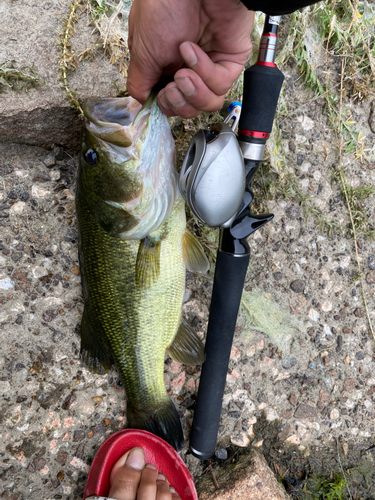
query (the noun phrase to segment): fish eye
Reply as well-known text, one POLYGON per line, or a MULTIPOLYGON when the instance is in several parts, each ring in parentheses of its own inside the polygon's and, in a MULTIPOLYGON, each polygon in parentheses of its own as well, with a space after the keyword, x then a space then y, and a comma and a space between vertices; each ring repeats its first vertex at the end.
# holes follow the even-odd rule
POLYGON ((98 161, 98 156, 95 150, 91 148, 84 153, 84 160, 90 165, 95 165, 98 161))

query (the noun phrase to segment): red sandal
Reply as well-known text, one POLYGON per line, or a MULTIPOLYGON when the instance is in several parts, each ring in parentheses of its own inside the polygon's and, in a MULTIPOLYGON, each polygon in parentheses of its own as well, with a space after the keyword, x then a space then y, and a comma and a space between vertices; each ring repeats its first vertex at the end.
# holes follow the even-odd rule
POLYGON ((115 433, 108 438, 99 449, 95 457, 90 470, 84 494, 84 500, 91 500, 102 497, 106 498, 109 492, 109 483, 110 473, 114 465, 126 452, 135 447, 140 447, 144 450, 145 456, 145 462, 153 464, 168 479, 170 486, 174 487, 176 491, 182 500, 198 500, 198 498, 193 479, 188 469, 178 454, 170 445, 160 438, 146 431, 142 430, 126 429, 115 433))

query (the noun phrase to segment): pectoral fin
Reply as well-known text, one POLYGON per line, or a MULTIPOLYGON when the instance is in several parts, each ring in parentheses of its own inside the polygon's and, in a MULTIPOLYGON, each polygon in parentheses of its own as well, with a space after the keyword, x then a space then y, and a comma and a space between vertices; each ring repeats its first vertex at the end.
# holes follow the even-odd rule
POLYGON ((176 361, 189 365, 193 365, 202 364, 206 358, 203 343, 202 342, 187 322, 185 318, 182 318, 179 328, 175 337, 171 343, 167 348, 169 355, 176 361))
POLYGON ((160 248, 161 244, 160 241, 155 242, 146 237, 140 243, 137 256, 136 265, 136 285, 140 288, 144 289, 152 285, 159 275, 160 271, 160 248))
POLYGON ((97 339, 97 337, 91 328, 87 316, 86 307, 82 316, 81 327, 81 350, 80 350, 82 362, 87 365, 90 370, 98 374, 103 374, 109 371, 113 362, 112 358, 102 347, 97 339))
POLYGON ((183 249, 183 257, 185 264, 186 268, 190 271, 202 272, 203 273, 208 271, 209 267, 209 263, 207 258, 201 245, 195 236, 194 236, 186 230, 185 231, 182 237, 183 249))

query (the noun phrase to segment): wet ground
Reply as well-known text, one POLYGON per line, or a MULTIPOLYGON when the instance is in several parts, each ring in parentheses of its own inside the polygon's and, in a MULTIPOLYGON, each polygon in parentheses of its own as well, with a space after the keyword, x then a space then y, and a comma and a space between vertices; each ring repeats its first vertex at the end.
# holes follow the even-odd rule
MULTIPOLYGON (((307 474, 340 473, 350 479, 352 498, 375 498, 375 490, 372 482, 375 404, 374 343, 371 335, 358 279, 353 240, 347 234, 330 236, 320 230, 314 217, 306 221, 298 201, 279 197, 262 204, 275 214, 274 220, 250 238, 252 256, 244 292, 244 303, 239 316, 227 379, 219 437, 218 449, 228 449, 230 457, 238 447, 256 446, 262 451, 273 469, 294 495, 300 495, 307 474), (346 472, 359 464, 365 464, 359 473, 346 472)), ((76 153, 57 147, 52 151, 21 145, 0 145, 0 311, 1 369, 0 390, 1 447, 1 499, 81 498, 90 465, 97 449, 107 436, 126 426, 126 407, 123 390, 116 370, 104 376, 94 375, 81 365, 79 357, 79 325, 83 309, 79 275, 74 197, 74 185, 78 159, 76 153)), ((324 116, 323 103, 302 91, 295 73, 291 67, 286 74, 286 99, 288 110, 281 123, 281 139, 289 166, 299 186, 325 214, 326 219, 346 227, 348 220, 346 205, 329 172, 337 153, 335 139, 324 116)), ((189 434, 201 367, 188 367, 167 358, 165 368, 165 385, 181 414, 186 440, 189 434)), ((207 276, 188 275, 184 309, 188 321, 203 336, 206 332, 213 273, 207 276)), ((375 322, 375 244, 364 237, 359 237, 358 252, 362 267, 370 318, 375 322)), ((370 152, 368 159, 361 162, 352 155, 344 158, 350 185, 375 184, 375 164, 370 152)), ((359 128, 367 137, 367 148, 372 149, 374 136, 368 128, 369 100, 351 110, 359 128)), ((185 450, 181 453, 197 479, 206 467, 185 450)), ((177 144, 180 156, 198 123, 190 120, 177 144)), ((371 196, 362 202, 375 225, 374 200, 371 196)), ((263 195, 264 187, 260 181, 255 184, 257 198, 263 195)), ((207 248, 211 247, 210 235, 199 233, 207 248)))

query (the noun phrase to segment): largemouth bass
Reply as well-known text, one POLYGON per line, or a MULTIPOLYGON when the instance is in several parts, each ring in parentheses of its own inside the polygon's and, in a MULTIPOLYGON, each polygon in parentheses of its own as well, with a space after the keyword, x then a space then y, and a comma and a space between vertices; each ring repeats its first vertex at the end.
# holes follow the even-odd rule
POLYGON ((147 430, 163 438, 176 449, 180 449, 184 442, 180 421, 176 409, 167 394, 164 384, 164 361, 166 348, 174 359, 187 364, 201 364, 204 360, 204 350, 201 342, 183 318, 181 312, 185 283, 185 270, 207 271, 208 262, 199 243, 186 229, 184 202, 178 191, 177 178, 174 162, 174 142, 167 119, 160 111, 155 100, 151 98, 142 106, 132 98, 88 100, 84 107, 85 123, 76 193, 76 206, 79 228, 79 258, 85 306, 81 326, 81 359, 95 372, 104 374, 115 362, 126 391, 128 427, 147 430))

